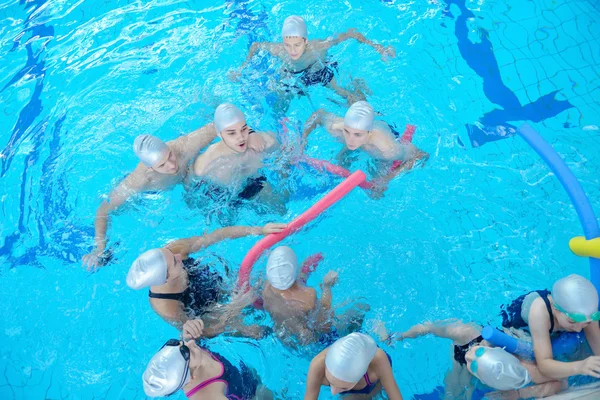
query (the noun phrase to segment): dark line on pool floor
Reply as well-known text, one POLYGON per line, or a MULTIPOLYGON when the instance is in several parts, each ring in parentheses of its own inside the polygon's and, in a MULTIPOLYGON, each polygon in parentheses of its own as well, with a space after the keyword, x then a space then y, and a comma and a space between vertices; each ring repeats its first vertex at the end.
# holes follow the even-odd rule
POLYGON ((487 30, 479 28, 481 43, 474 43, 468 38, 469 29, 467 23, 467 18, 475 18, 473 12, 466 7, 466 0, 444 0, 447 6, 443 13, 447 18, 454 18, 449 8, 454 3, 460 10, 462 14, 455 18, 455 33, 458 40, 458 46, 460 54, 469 66, 483 81, 483 91, 489 101, 501 107, 484 114, 479 120, 481 125, 465 124, 472 147, 478 147, 486 143, 506 138, 512 136, 516 133, 516 127, 508 122, 529 120, 535 122, 539 122, 555 116, 568 109, 575 107, 567 100, 556 100, 558 90, 542 96, 532 103, 521 105, 515 93, 506 86, 502 80, 499 68, 487 30))
POLYGON ((48 117, 36 123, 43 110, 42 97, 46 68, 44 56, 47 44, 54 39, 54 27, 35 23, 34 12, 45 4, 46 0, 27 2, 21 0, 20 4, 30 13, 21 32, 15 37, 11 51, 16 51, 26 33, 37 38, 46 38, 36 55, 29 38, 25 43, 27 58, 25 64, 2 89, 2 92, 27 76, 35 80, 35 88, 28 103, 22 108, 7 144, 0 154, 2 161, 0 177, 4 177, 11 167, 13 159, 23 141, 29 139, 33 149, 24 156, 20 187, 12 192, 19 195, 19 213, 16 230, 4 238, 3 244, 0 248, 0 256, 5 256, 11 268, 26 265, 43 268, 37 257, 41 255, 48 255, 70 262, 79 259, 78 244, 88 242, 86 238, 93 237, 93 229, 89 227, 77 227, 68 222, 72 210, 67 205, 68 188, 65 175, 56 176, 55 165, 61 150, 60 141, 62 125, 66 116, 61 116, 53 125, 53 134, 49 143, 50 156, 42 163, 40 178, 36 185, 29 173, 31 168, 38 162, 46 137, 50 133, 48 117), (38 231, 36 236, 37 242, 30 245, 22 244, 23 238, 34 236, 28 227, 31 215, 35 217, 34 223, 38 231), (42 195, 42 207, 37 208, 32 191, 37 188, 42 195), (24 251, 15 257, 15 249, 23 247, 24 251), (56 227, 57 221, 62 221, 64 226, 56 227), (46 233, 51 240, 45 239, 46 233))

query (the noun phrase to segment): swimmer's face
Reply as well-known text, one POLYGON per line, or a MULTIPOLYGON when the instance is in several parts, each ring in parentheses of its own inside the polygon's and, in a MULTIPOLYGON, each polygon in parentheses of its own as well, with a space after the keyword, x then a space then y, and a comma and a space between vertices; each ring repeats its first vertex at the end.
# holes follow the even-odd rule
POLYGON ((475 372, 472 369, 472 364, 473 362, 476 358, 476 351, 481 348, 486 349, 490 348, 489 347, 483 346, 472 346, 467 352, 465 355, 465 359, 467 363, 467 368, 469 372, 475 376, 476 376, 475 372))
POLYGON ((348 127, 349 126, 344 125, 343 132, 344 138, 346 145, 349 150, 356 150, 364 145, 369 142, 370 136, 370 132, 366 130, 362 130, 348 127))
POLYGON ((164 248, 161 250, 165 256, 165 258, 167 261, 167 279, 172 278, 180 274, 184 269, 182 258, 180 254, 175 254, 168 249, 164 248))
POLYGON ((290 57, 294 60, 298 60, 302 56, 305 51, 307 45, 307 41, 305 38, 297 37, 284 37, 284 46, 286 51, 290 57))
POLYGON ((555 313, 559 325, 566 331, 571 332, 575 332, 579 333, 592 322, 590 321, 581 323, 577 323, 564 313, 559 311, 554 308, 553 310, 555 313))
POLYGON ((169 149, 169 152, 159 161, 151 168, 158 173, 169 175, 174 175, 178 172, 179 166, 178 167, 177 157, 173 151, 169 149))
POLYGON ((220 136, 223 141, 227 147, 233 150, 238 153, 244 153, 247 149, 247 145, 249 133, 249 128, 245 121, 243 121, 229 126, 221 131, 220 136))
POLYGON ((358 383, 358 382, 351 383, 340 380, 336 378, 326 369, 325 375, 330 384, 330 387, 332 395, 337 395, 337 394, 346 392, 353 389, 358 383))

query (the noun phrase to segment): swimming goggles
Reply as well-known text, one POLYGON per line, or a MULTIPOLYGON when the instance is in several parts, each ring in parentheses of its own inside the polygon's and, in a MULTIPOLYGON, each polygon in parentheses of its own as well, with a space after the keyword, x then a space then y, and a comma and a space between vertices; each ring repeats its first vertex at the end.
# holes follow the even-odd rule
POLYGON ((190 352, 189 348, 178 339, 169 339, 161 348, 161 349, 167 346, 172 346, 170 347, 178 346, 181 354, 186 362, 185 368, 185 372, 182 376, 181 382, 175 390, 171 393, 166 396, 172 395, 182 388, 189 373, 190 352))
POLYGON ((561 306, 556 303, 554 303, 555 308, 562 313, 563 313, 576 323, 581 323, 595 321, 600 321, 600 311, 597 311, 590 315, 589 317, 583 314, 579 313, 570 313, 564 310, 561 306))
POLYGON ((475 357, 470 366, 471 371, 477 378, 478 364, 477 358, 479 358, 485 354, 486 349, 483 347, 479 347, 475 352, 475 357))

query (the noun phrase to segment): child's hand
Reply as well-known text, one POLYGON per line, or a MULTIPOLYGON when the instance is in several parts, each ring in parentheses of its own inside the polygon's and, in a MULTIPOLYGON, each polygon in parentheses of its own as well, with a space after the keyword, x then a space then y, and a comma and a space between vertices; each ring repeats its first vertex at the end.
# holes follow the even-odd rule
POLYGON ((600 378, 600 356, 591 356, 583 360, 579 368, 578 375, 585 375, 590 376, 596 378, 600 378))
POLYGON ((375 334, 379 337, 381 341, 385 341, 388 339, 389 335, 384 323, 381 321, 376 321, 373 326, 373 330, 375 334))
POLYGON ((266 142, 260 135, 254 134, 252 134, 248 136, 248 143, 247 141, 248 148, 256 152, 261 152, 265 151, 266 146, 266 142))
POLYGON ((268 223, 263 227, 261 228, 263 236, 264 235, 266 235, 276 233, 280 233, 287 228, 287 224, 283 223, 268 223))
POLYGON ((337 282, 339 274, 335 271, 329 271, 325 276, 323 279, 323 285, 327 287, 331 287, 335 285, 337 282))
POLYGON ((184 323, 182 332, 182 336, 184 340, 197 339, 201 337, 203 333, 204 327, 204 322, 200 319, 193 320, 189 320, 184 323))
POLYGON ((393 46, 389 46, 385 47, 381 45, 377 44, 379 45, 376 45, 376 51, 381 55, 381 59, 386 62, 388 61, 388 57, 391 58, 395 58, 396 54, 396 52, 393 46))
POLYGON ((370 198, 376 200, 383 198, 385 192, 388 188, 388 182, 385 181, 381 179, 377 179, 372 181, 373 185, 369 191, 367 193, 370 198))

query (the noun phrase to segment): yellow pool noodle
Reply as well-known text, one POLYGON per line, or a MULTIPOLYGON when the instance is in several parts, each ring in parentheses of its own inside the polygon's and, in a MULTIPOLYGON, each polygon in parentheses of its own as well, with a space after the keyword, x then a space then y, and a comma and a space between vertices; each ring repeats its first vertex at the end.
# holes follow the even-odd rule
POLYGON ((586 240, 584 236, 575 237, 569 241, 569 246, 573 253, 579 256, 586 257, 600 258, 600 237, 589 240, 586 240))

